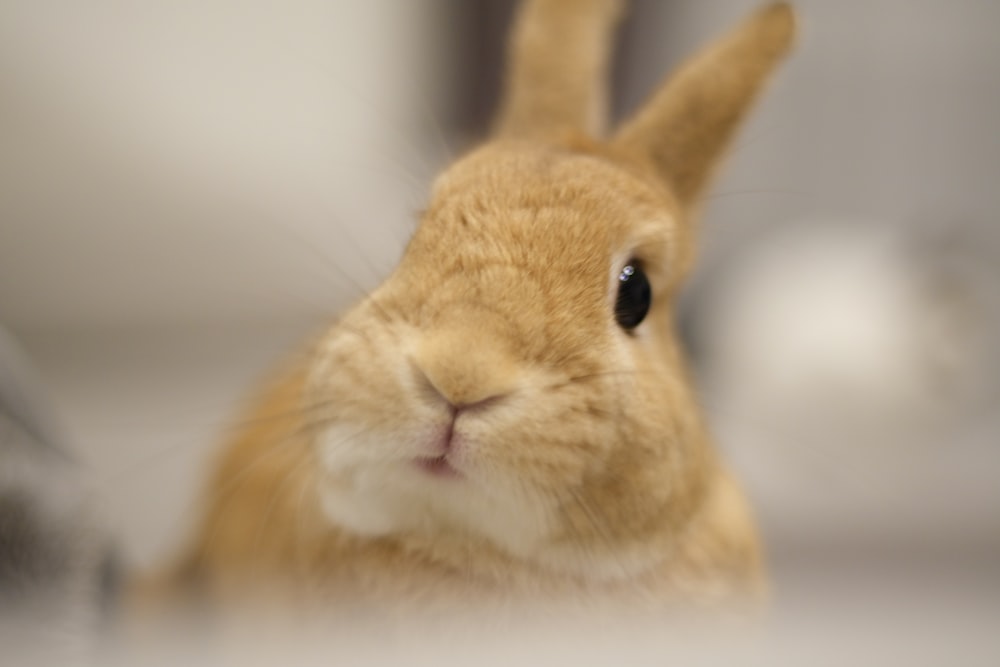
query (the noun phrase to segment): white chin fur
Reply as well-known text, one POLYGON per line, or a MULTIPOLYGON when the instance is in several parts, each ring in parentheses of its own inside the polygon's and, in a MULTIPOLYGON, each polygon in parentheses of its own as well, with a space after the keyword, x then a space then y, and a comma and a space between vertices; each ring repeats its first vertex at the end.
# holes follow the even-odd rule
POLYGON ((598 554, 574 544, 552 541, 555 513, 552 502, 541 494, 528 493, 517 480, 509 481, 477 475, 442 479, 427 474, 400 453, 400 445, 379 440, 366 433, 349 435, 346 428, 333 428, 320 439, 321 458, 327 474, 320 490, 321 506, 327 520, 339 528, 363 537, 415 535, 425 537, 485 539, 512 556, 532 562, 554 572, 583 575, 598 581, 622 580, 638 575, 661 557, 641 550, 624 549, 619 552, 598 554))
POLYGON ((323 512, 330 522, 341 528, 361 536, 373 537, 397 534, 440 535, 464 535, 493 542, 500 548, 515 556, 530 557, 542 547, 550 533, 552 514, 544 499, 528 496, 518 488, 506 488, 502 481, 470 476, 440 479, 423 471, 400 453, 401 445, 377 440, 368 434, 358 435, 356 430, 345 438, 347 429, 333 428, 320 439, 321 460, 327 474, 320 493, 323 512))

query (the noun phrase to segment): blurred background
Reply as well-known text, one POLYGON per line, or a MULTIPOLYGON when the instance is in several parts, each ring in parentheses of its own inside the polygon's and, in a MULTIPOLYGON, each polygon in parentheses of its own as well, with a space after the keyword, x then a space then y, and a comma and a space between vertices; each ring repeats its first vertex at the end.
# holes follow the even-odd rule
MULTIPOLYGON (((128 564, 146 569, 165 560, 190 528, 197 493, 220 437, 257 381, 300 341, 378 282, 398 258, 436 171, 483 134, 496 98, 503 39, 513 4, 507 0, 157 2, 0 0, 0 322, 14 333, 39 369, 128 564)), ((924 622, 945 636, 944 650, 987 661, 1000 655, 993 630, 1000 619, 1000 276, 1000 40, 1000 4, 982 1, 880 0, 864 4, 801 0, 802 41, 737 142, 728 166, 705 204, 703 262, 684 299, 683 324, 721 447, 753 497, 767 541, 779 611, 814 639, 832 624, 870 630, 867 619, 892 620, 902 637, 924 622)), ((627 115, 682 57, 738 20, 757 3, 744 0, 635 0, 625 22, 615 68, 615 116, 627 115)))

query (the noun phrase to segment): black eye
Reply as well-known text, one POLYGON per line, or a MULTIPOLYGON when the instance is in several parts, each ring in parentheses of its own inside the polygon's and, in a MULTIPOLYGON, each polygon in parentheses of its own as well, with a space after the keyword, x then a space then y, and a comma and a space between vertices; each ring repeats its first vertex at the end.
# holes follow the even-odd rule
POLYGON ((632 261, 623 268, 618 278, 619 283, 615 307, 615 319, 624 330, 632 330, 641 323, 648 312, 652 297, 650 284, 645 274, 637 262, 632 261))

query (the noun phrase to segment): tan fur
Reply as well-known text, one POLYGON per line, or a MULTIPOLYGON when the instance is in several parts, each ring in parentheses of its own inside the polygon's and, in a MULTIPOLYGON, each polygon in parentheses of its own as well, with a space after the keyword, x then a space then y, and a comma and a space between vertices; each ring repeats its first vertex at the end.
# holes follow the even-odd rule
POLYGON ((608 54, 615 24, 621 12, 622 0, 548 0, 523 3, 512 34, 504 100, 497 117, 496 136, 510 138, 552 137, 568 130, 583 130, 594 136, 602 136, 606 122, 608 54))
POLYGON ((205 517, 189 550, 168 581, 227 599, 256 590, 279 590, 296 602, 403 605, 445 599, 615 598, 654 605, 699 601, 759 590, 762 581, 756 532, 743 496, 714 453, 674 332, 672 299, 693 258, 692 208, 741 117, 792 37, 791 12, 782 5, 763 10, 683 68, 609 144, 592 135, 604 96, 598 92, 618 3, 599 0, 536 0, 523 7, 512 42, 511 76, 495 139, 470 153, 439 177, 422 221, 398 268, 378 290, 342 318, 266 392, 226 449, 209 488, 205 517), (613 317, 616 276, 629 258, 641 260, 654 290, 653 309, 632 336, 620 330, 613 317), (441 480, 415 467, 415 458, 435 456, 453 412, 449 404, 463 408, 454 424, 458 439, 450 458, 462 477, 441 480))

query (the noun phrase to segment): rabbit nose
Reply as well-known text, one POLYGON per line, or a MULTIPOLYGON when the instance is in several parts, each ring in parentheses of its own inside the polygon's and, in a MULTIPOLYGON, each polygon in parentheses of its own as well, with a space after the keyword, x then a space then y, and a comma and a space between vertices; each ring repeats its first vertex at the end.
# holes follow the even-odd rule
POLYGON ((454 412, 486 407, 513 391, 517 367, 502 345, 466 330, 451 330, 446 332, 438 331, 430 333, 420 345, 412 361, 418 377, 418 382, 449 404, 454 412))

